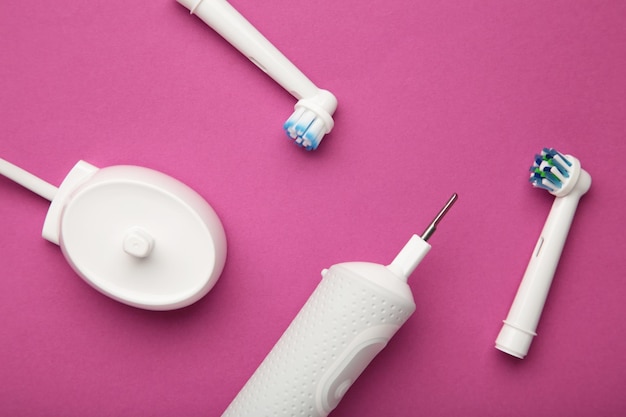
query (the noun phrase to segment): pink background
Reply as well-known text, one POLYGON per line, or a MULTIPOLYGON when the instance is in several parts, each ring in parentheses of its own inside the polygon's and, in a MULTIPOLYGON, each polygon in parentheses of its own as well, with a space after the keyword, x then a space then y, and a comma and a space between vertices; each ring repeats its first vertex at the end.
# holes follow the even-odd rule
POLYGON ((119 304, 93 290, 70 269, 58 247, 39 237, 48 202, 1 177, 0 186, 0 416, 219 416, 268 352, 319 282, 321 270, 335 263, 356 260, 388 263, 412 233, 421 232, 453 191, 460 198, 431 241, 433 250, 410 279, 418 310, 347 394, 332 416, 617 416, 626 414, 626 303, 624 205, 626 106, 626 4, 622 1, 477 1, 235 0, 231 2, 319 86, 331 90, 339 99, 335 130, 310 154, 287 142, 281 128, 296 101, 204 24, 173 0, 135 1, 0 1, 0 155, 57 185, 80 158, 100 167, 129 163, 160 170, 190 185, 211 203, 223 221, 230 244, 226 268, 216 287, 202 301, 180 311, 148 312, 119 304), (526 360, 514 359, 492 347, 554 198, 527 183, 527 171, 535 153, 547 145, 578 157, 593 178, 593 187, 581 202, 535 340, 526 360))

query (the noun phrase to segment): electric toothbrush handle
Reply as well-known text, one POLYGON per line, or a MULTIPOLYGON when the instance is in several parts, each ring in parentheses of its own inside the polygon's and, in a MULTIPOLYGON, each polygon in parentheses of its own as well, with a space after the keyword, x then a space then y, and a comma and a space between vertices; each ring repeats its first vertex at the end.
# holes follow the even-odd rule
POLYGON ((314 417, 325 417, 336 407, 347 390, 375 356, 384 348, 389 340, 416 309, 408 284, 382 265, 366 263, 347 263, 334 266, 324 271, 322 281, 277 343, 221 417, 290 417, 296 415, 304 415, 314 417))
MULTIPOLYGON (((555 198, 549 214, 536 244, 516 295, 503 326, 496 341, 496 348, 519 358, 525 358, 537 328, 553 279, 561 254, 580 199, 586 189, 582 192, 574 191, 566 196, 555 198)), ((582 172, 588 177, 587 172, 582 172)))
POLYGON ((320 90, 290 61, 226 0, 177 0, 213 29, 292 95, 298 99, 305 97, 312 97, 318 94, 320 90))

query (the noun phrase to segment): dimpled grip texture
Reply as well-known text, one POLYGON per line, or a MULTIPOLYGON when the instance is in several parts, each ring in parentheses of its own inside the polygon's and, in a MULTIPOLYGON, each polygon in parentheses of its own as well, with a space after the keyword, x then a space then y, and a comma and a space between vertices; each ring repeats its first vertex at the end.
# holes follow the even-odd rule
POLYGON ((337 404, 345 392, 372 359, 415 310, 415 304, 408 285, 380 264, 352 263, 372 272, 365 275, 350 268, 351 263, 334 265, 323 274, 324 278, 280 339, 225 412, 222 417, 325 417, 337 404), (342 374, 341 369, 349 369, 349 378, 342 374), (364 352, 354 356, 349 352, 364 352), (392 286, 385 285, 391 280, 392 286))

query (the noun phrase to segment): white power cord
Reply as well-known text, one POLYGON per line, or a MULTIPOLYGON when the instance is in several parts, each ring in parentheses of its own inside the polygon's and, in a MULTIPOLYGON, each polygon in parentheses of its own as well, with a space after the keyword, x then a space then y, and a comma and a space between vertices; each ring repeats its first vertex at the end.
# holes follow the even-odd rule
POLYGON ((58 188, 42 179, 27 171, 1 158, 0 159, 0 174, 8 178, 44 198, 50 201, 52 201, 57 193, 58 188))

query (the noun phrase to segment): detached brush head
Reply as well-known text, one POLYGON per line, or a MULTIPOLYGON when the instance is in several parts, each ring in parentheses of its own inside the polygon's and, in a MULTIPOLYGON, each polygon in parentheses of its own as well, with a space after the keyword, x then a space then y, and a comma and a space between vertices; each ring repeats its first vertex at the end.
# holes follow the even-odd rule
POLYGON ((526 357, 533 339, 537 335, 536 330, 545 305, 550 287, 581 197, 591 187, 591 176, 581 168, 580 162, 570 155, 564 155, 551 148, 544 148, 541 154, 535 156, 535 162, 531 168, 530 181, 535 187, 543 188, 555 196, 553 203, 519 287, 512 305, 495 342, 495 347, 503 352, 522 359, 526 357))
POLYGON ((529 179, 533 186, 547 190, 552 194, 558 197, 562 197, 568 194, 579 184, 578 189, 582 195, 589 189, 591 178, 581 167, 580 161, 571 155, 564 155, 552 148, 544 148, 540 154, 535 156, 535 160, 533 165, 530 169, 531 173, 529 179), (585 181, 579 181, 581 173, 584 173, 585 181))
POLYGON ((332 116, 336 109, 337 105, 337 101, 334 95, 326 90, 320 90, 318 94, 312 97, 300 99, 295 106, 295 111, 285 123, 284 128, 288 136, 299 146, 304 148, 309 151, 314 150, 318 147, 325 134, 329 133, 333 129, 334 123, 332 116))

